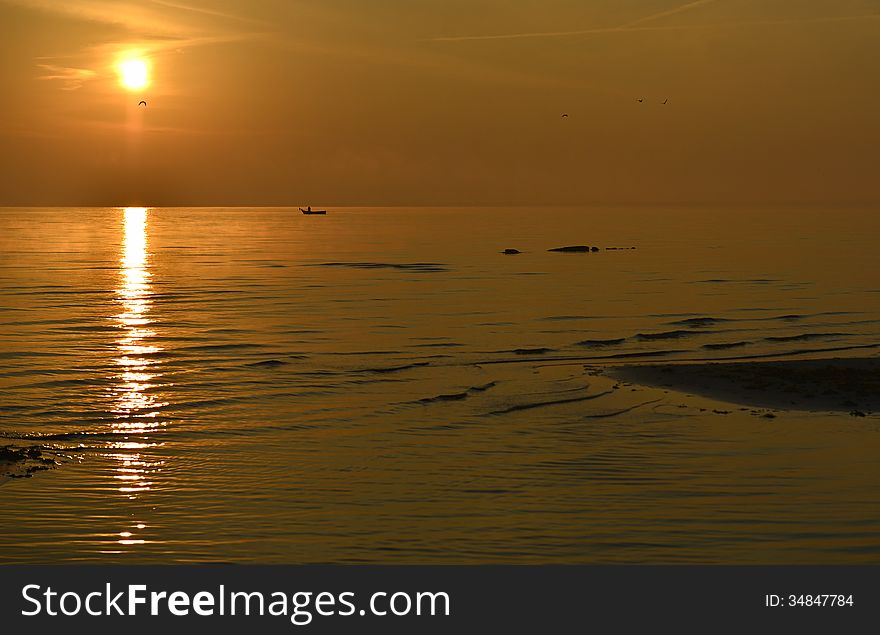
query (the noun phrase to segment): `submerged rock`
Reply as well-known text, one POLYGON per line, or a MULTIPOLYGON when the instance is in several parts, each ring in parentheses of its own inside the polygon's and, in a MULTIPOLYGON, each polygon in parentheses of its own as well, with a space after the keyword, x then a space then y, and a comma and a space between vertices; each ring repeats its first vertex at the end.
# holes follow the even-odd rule
POLYGON ((554 248, 547 250, 550 252, 577 253, 584 253, 592 251, 589 246, 581 245, 576 245, 574 246, 569 246, 554 248))
POLYGON ((59 464, 54 459, 44 456, 42 450, 36 446, 21 448, 10 445, 0 447, 0 480, 5 477, 12 478, 30 478, 34 472, 48 470, 59 464))

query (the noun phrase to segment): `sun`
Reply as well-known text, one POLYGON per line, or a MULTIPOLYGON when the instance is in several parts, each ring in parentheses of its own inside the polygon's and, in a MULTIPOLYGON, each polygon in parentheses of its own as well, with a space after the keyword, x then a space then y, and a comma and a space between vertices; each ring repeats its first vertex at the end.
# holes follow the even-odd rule
POLYGON ((126 58, 119 62, 117 66, 121 85, 127 89, 132 90, 139 90, 145 88, 149 83, 149 64, 145 59, 139 58, 126 58))

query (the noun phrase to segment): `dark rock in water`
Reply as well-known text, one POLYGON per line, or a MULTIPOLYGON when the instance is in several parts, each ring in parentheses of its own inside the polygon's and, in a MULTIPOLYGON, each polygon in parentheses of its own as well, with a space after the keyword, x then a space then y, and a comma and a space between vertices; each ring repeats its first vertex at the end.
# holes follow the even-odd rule
POLYGON ((594 245, 591 249, 591 252, 598 252, 599 250, 599 248, 595 246, 594 245))
POLYGON ((42 450, 36 446, 21 448, 10 445, 0 447, 0 478, 6 477, 11 478, 30 478, 33 473, 51 469, 58 465, 58 462, 51 458, 44 456, 42 450))
POLYGON ((590 252, 591 248, 589 246, 581 245, 575 245, 549 249, 548 251, 551 252, 576 253, 583 253, 590 252))
POLYGON ((858 410, 854 410, 849 413, 851 416, 858 417, 866 417, 866 413, 863 412, 858 410))
POLYGON ((0 461, 13 462, 18 462, 26 460, 28 456, 27 450, 19 449, 9 446, 2 446, 0 449, 0 461))
POLYGON ((506 255, 513 255, 523 253, 518 250, 513 248, 506 248, 502 253, 506 255))

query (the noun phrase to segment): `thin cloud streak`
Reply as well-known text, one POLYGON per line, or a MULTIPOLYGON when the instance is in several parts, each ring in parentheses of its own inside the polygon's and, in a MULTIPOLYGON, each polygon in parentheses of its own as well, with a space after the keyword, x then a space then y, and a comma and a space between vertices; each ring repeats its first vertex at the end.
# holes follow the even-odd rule
POLYGON ((235 28, 231 23, 266 24, 259 21, 171 0, 149 0, 149 4, 106 0, 80 0, 76 1, 44 0, 0 0, 3 3, 91 22, 120 26, 134 33, 182 37, 188 37, 226 32, 235 28), (206 24, 205 15, 213 19, 214 24, 206 24))
POLYGON ((150 0, 151 3, 159 6, 211 16, 233 21, 251 24, 261 24, 266 25, 263 21, 223 12, 183 3, 166 0, 150 0))
POLYGON ((854 16, 833 16, 816 18, 749 21, 707 24, 642 26, 625 26, 566 31, 467 36, 450 36, 430 38, 426 41, 441 42, 450 42, 480 40, 502 40, 509 39, 555 37, 625 33, 679 31, 740 28, 758 26, 783 26, 866 21, 880 19, 880 13, 854 16))
POLYGON ((657 20, 684 12, 703 6, 716 3, 719 0, 695 0, 685 4, 646 16, 625 24, 618 28, 624 28, 636 26, 648 22, 657 20))
POLYGON ((432 41, 456 41, 490 39, 510 39, 536 37, 550 37, 620 32, 642 24, 657 20, 684 12, 706 5, 715 3, 719 0, 694 0, 684 4, 659 12, 642 17, 615 27, 609 27, 570 31, 540 32, 474 36, 459 36, 432 38, 432 41))
MULTIPOLYGON (((101 72, 86 67, 92 61, 114 59, 125 51, 135 50, 146 56, 155 57, 196 47, 239 42, 264 37, 262 33, 243 33, 219 36, 208 36, 187 38, 135 39, 105 43, 91 47, 79 53, 62 56, 46 56, 38 58, 40 61, 36 66, 46 72, 42 75, 38 76, 38 80, 61 81, 63 91, 73 91, 82 88, 87 81, 100 78, 101 72), (58 62, 68 61, 67 65, 58 62)), ((106 68, 106 63, 97 62, 95 66, 106 68)))
POLYGON ((96 0, 73 2, 46 0, 0 0, 2 2, 19 6, 32 10, 55 14, 86 21, 120 26, 134 32, 180 36, 192 33, 192 27, 169 19, 159 10, 151 10, 145 7, 123 2, 108 2, 104 0, 96 0))
POLYGON ((39 77, 40 80, 56 80, 62 82, 62 90, 71 91, 79 89, 87 81, 97 76, 96 72, 88 69, 71 67, 67 67, 49 64, 37 64, 37 66, 48 73, 39 77))
POLYGON ((84 21, 120 27, 131 34, 122 34, 117 41, 102 43, 72 53, 38 58, 37 67, 43 72, 37 79, 60 82, 62 90, 72 91, 82 88, 85 83, 100 76, 107 64, 105 60, 125 50, 139 50, 142 54, 154 56, 199 46, 232 43, 261 37, 265 34, 245 31, 243 25, 265 23, 172 0, 150 0, 149 4, 136 4, 131 2, 100 0, 81 0, 77 2, 63 2, 52 0, 0 0, 4 3, 84 21))

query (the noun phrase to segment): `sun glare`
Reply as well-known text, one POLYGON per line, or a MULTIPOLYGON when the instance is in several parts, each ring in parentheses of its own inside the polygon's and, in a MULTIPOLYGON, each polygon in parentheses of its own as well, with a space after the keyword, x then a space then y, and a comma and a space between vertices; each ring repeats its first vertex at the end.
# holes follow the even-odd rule
POLYGON ((134 58, 129 58, 121 61, 118 65, 118 69, 121 85, 130 90, 137 90, 145 88, 149 82, 149 68, 148 64, 144 59, 134 58))

